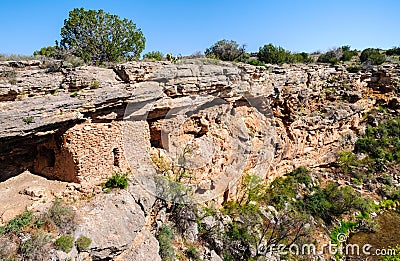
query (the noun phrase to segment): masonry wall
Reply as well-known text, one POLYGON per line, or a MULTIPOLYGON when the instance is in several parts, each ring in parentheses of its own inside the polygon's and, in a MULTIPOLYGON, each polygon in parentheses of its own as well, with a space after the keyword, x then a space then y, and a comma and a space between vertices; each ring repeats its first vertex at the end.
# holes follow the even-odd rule
POLYGON ((83 184, 99 184, 109 177, 115 172, 127 172, 129 168, 126 162, 124 155, 122 143, 121 126, 121 122, 114 121, 110 123, 86 123, 77 125, 67 131, 63 136, 67 148, 72 154, 77 167, 77 180, 83 184))
POLYGON ((79 124, 71 128, 59 137, 56 137, 46 143, 38 145, 34 165, 34 172, 47 177, 60 180, 80 183, 84 186, 89 185, 98 185, 116 172, 128 172, 129 168, 124 156, 121 131, 121 123, 116 121, 109 123, 87 123, 79 124))
POLYGON ((59 137, 53 136, 48 142, 37 145, 36 149, 35 158, 33 166, 33 172, 51 179, 55 179, 63 181, 72 182, 78 182, 77 173, 77 167, 72 154, 59 137))

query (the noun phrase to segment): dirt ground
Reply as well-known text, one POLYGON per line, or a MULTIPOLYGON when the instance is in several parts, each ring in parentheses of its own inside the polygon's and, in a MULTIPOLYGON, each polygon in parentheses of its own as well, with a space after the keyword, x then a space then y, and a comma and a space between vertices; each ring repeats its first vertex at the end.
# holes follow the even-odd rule
POLYGON ((26 171, 17 176, 0 183, 0 225, 3 225, 11 219, 22 212, 26 209, 33 211, 40 211, 47 207, 52 202, 55 197, 61 198, 71 187, 71 183, 50 180, 30 173, 29 171, 26 171))

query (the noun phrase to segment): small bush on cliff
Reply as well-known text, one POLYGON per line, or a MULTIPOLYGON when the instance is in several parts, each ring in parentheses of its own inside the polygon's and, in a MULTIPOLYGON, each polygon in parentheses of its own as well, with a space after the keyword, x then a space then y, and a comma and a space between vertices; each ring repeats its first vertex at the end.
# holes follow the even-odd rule
POLYGON ((374 65, 379 65, 385 62, 386 61, 386 57, 385 54, 381 53, 379 49, 369 48, 363 50, 360 56, 360 61, 363 63, 368 63, 374 65))
POLYGON ((338 216, 351 210, 357 210, 363 213, 369 212, 372 207, 372 202, 369 200, 361 197, 361 195, 355 191, 349 186, 339 187, 339 184, 333 182, 329 182, 325 188, 317 188, 315 192, 312 194, 305 195, 304 201, 306 209, 313 215, 320 217, 328 223, 332 222, 331 221, 333 216, 338 216))
POLYGON ((175 260, 175 252, 173 246, 172 248, 172 243, 175 237, 175 232, 173 227, 169 225, 164 225, 160 230, 158 234, 157 235, 157 240, 159 241, 159 245, 160 249, 159 251, 161 256, 163 260, 171 261, 175 260))
POLYGON ((143 55, 143 59, 151 60, 160 61, 164 58, 164 55, 159 51, 153 51, 148 53, 147 53, 143 55))
POLYGON ((357 55, 358 54, 357 50, 351 50, 349 45, 345 45, 338 48, 335 48, 319 56, 317 62, 325 63, 336 64, 340 61, 351 61, 353 57, 357 55))
POLYGON ((4 234, 11 233, 17 233, 21 232, 23 228, 29 226, 35 218, 32 212, 25 210, 22 214, 9 221, 5 226, 0 227, 0 236, 4 234))
POLYGON ((75 244, 78 250, 79 251, 83 251, 89 248, 90 245, 92 241, 91 239, 85 236, 81 236, 76 240, 75 244))
POLYGON ((75 220, 75 212, 70 206, 66 205, 63 201, 56 199, 53 203, 49 210, 45 214, 41 216, 40 223, 45 224, 49 226, 55 226, 63 232, 66 233, 70 233, 74 229, 76 225, 75 220))
POLYGON ((129 180, 127 174, 125 174, 115 173, 113 176, 108 179, 104 185, 104 187, 109 189, 114 188, 126 189, 128 186, 128 182, 129 180))
POLYGON ((293 63, 301 63, 308 64, 314 62, 314 59, 311 57, 310 57, 308 53, 302 52, 300 53, 298 53, 292 54, 292 59, 291 59, 293 63))
POLYGON ((40 230, 30 236, 30 238, 23 242, 20 248, 20 252, 22 257, 23 257, 23 260, 47 260, 49 259, 51 235, 41 230, 40 230))
POLYGON ((245 46, 243 45, 239 47, 239 45, 236 41, 230 40, 225 40, 225 39, 217 42, 209 48, 206 49, 205 54, 208 58, 213 58, 225 61, 234 61, 241 58, 245 53, 245 46))
POLYGON ((248 64, 256 66, 265 66, 265 65, 262 61, 255 59, 251 59, 253 60, 249 60, 248 63, 248 64))
POLYGON ((72 249, 74 244, 73 243, 73 237, 70 235, 63 235, 58 238, 57 239, 54 243, 56 249, 60 250, 66 253, 69 253, 72 249))
POLYGON ((358 73, 360 71, 360 67, 356 65, 352 65, 348 67, 347 66, 347 71, 350 73, 358 73))
POLYGON ((340 58, 341 61, 351 61, 353 57, 357 55, 359 53, 355 50, 351 50, 349 45, 348 45, 340 47, 342 54, 340 58))
POLYGON ((277 47, 271 44, 267 44, 262 47, 261 46, 257 55, 259 60, 266 63, 272 64, 276 64, 291 63, 292 61, 291 53, 283 48, 279 46, 277 47))
POLYGON ((394 47, 385 51, 386 55, 390 56, 395 55, 400 55, 400 47, 394 47))
POLYGON ((125 19, 120 19, 118 16, 107 13, 102 10, 86 10, 82 8, 76 8, 69 12, 69 17, 64 21, 64 25, 61 30, 61 40, 60 44, 62 48, 69 50, 72 54, 81 58, 86 62, 102 63, 105 62, 116 62, 125 59, 133 58, 138 59, 145 46, 145 38, 140 30, 131 20, 125 19))
POLYGON ((61 51, 59 46, 55 45, 56 46, 52 46, 42 47, 40 50, 34 51, 33 55, 36 56, 42 56, 49 57, 53 58, 58 59, 61 57, 61 51))
POLYGON ((336 54, 335 51, 332 50, 320 55, 317 60, 317 62, 324 63, 337 64, 339 61, 339 59, 336 54))

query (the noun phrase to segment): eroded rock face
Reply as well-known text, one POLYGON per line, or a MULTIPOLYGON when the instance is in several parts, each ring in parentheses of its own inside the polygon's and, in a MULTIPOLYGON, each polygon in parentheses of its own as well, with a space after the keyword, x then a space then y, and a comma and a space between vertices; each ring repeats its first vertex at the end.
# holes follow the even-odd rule
POLYGON ((109 194, 98 194, 95 199, 78 209, 78 227, 75 232, 76 237, 83 235, 91 238, 92 242, 89 248, 90 253, 93 260, 109 260, 120 254, 131 246, 137 235, 143 228, 145 220, 145 216, 140 207, 135 201, 133 197, 126 191, 123 190, 118 192, 113 192, 109 194))
MULTIPOLYGON (((322 65, 295 65, 271 66, 267 69, 243 64, 218 63, 214 64, 198 60, 189 60, 175 64, 164 62, 133 62, 117 65, 114 69, 100 68, 88 66, 54 72, 49 72, 41 68, 40 62, 20 65, 4 64, 2 70, 16 70, 17 86, 33 97, 18 96, 19 101, 1 102, 0 122, 3 129, 0 133, 2 145, 0 156, 4 165, 2 179, 10 177, 27 168, 47 176, 53 171, 53 178, 91 183, 89 176, 97 176, 93 183, 98 183, 113 171, 112 154, 126 154, 119 144, 116 152, 99 150, 106 143, 122 144, 125 136, 118 133, 121 128, 113 128, 95 138, 88 139, 78 138, 87 133, 101 133, 101 124, 115 125, 124 118, 132 122, 145 122, 149 125, 141 131, 143 139, 138 139, 140 144, 149 139, 150 146, 146 145, 140 154, 149 156, 136 161, 120 159, 121 171, 127 171, 130 164, 137 168, 141 161, 148 161, 150 154, 164 154, 176 162, 183 149, 190 144, 194 153, 186 156, 187 164, 192 165, 194 185, 206 180, 207 185, 201 185, 201 190, 214 185, 213 177, 226 171, 236 159, 229 156, 237 152, 229 143, 228 139, 239 140, 245 159, 242 168, 231 168, 240 171, 253 171, 261 176, 272 178, 300 165, 315 166, 332 162, 336 150, 343 146, 343 139, 351 140, 357 130, 362 114, 370 109, 375 104, 374 93, 381 99, 390 100, 392 91, 397 88, 399 68, 394 66, 382 68, 373 68, 356 74, 348 73, 343 66, 334 67, 322 65), (64 90, 41 97, 42 92, 33 87, 43 85, 64 90), (56 164, 58 158, 73 166, 58 170, 50 167, 56 164), (93 167, 93 162, 100 158, 104 159, 104 166, 93 167), (77 143, 67 149, 66 140, 77 143), (105 168, 107 174, 99 173, 105 168), (46 85, 47 80, 54 85, 46 85), (75 124, 83 124, 71 129, 75 124)), ((3 99, 9 100, 9 90, 3 99)), ((390 106, 395 107, 393 98, 390 106)), ((228 175, 225 180, 233 179, 228 175)))
MULTIPOLYGON (((354 144, 355 135, 362 129, 362 116, 377 104, 388 104, 394 111, 400 108, 397 96, 400 66, 373 67, 354 74, 347 72, 345 66, 307 65, 291 65, 260 67, 242 64, 216 63, 199 60, 187 60, 172 64, 168 62, 132 62, 118 65, 113 68, 86 67, 50 72, 39 63, 0 63, 0 70, 15 70, 0 77, 0 180, 6 180, 26 170, 54 179, 80 183, 73 186, 83 194, 97 192, 101 183, 115 172, 131 172, 129 189, 108 194, 99 193, 88 202, 77 202, 79 221, 75 236, 84 235, 93 239, 88 253, 95 260, 105 259, 130 260, 159 260, 157 240, 144 227, 157 197, 168 199, 175 196, 169 186, 164 187, 158 178, 160 173, 190 184, 193 198, 199 202, 214 199, 216 204, 227 200, 235 191, 236 181, 244 171, 270 180, 300 166, 317 167, 335 162, 337 152, 354 144)), ((25 197, 47 197, 47 192, 34 186, 19 189, 25 197)), ((196 222, 188 222, 188 234, 191 239, 196 239, 196 222)))

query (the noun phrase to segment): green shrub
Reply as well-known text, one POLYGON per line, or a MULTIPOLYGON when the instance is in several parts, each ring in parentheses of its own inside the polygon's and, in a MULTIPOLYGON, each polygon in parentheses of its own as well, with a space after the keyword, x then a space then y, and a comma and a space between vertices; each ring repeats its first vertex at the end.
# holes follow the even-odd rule
POLYGON ((196 261, 201 260, 201 255, 200 253, 195 246, 191 246, 185 250, 185 255, 189 260, 193 260, 196 261))
POLYGON ((337 64, 339 62, 339 58, 337 56, 336 52, 332 50, 327 52, 323 54, 322 54, 318 57, 317 62, 324 63, 337 64))
POLYGON ((80 236, 76 241, 75 244, 78 250, 78 251, 82 251, 88 249, 92 241, 90 238, 84 236, 80 236))
POLYGON ((248 64, 256 66, 265 66, 265 64, 263 62, 256 59, 251 59, 253 60, 249 60, 248 63, 248 64))
POLYGON ((287 203, 292 203, 294 198, 296 198, 298 188, 299 184, 297 182, 294 177, 289 175, 290 176, 276 178, 269 186, 266 190, 264 197, 265 201, 269 204, 280 210, 284 209, 287 203))
POLYGON ((360 71, 360 67, 356 65, 352 65, 352 66, 347 67, 347 71, 350 73, 358 73, 360 71))
POLYGON ((60 250, 66 253, 69 253, 72 249, 74 244, 73 243, 73 237, 70 235, 63 235, 58 238, 57 239, 54 243, 55 246, 57 250, 60 250))
POLYGON ((386 57, 385 54, 381 53, 379 49, 369 48, 363 50, 360 56, 360 61, 363 63, 369 63, 373 65, 379 65, 385 62, 386 61, 386 57))
POLYGON ((400 47, 393 47, 393 48, 386 50, 385 54, 389 56, 396 55, 400 55, 400 47))
POLYGON ((160 230, 157 236, 157 240, 159 241, 160 253, 161 257, 165 260, 171 261, 175 260, 175 253, 174 249, 171 245, 175 237, 175 232, 173 227, 169 225, 164 225, 160 230))
POLYGON ((82 8, 76 8, 69 12, 69 18, 64 20, 64 25, 61 30, 61 40, 60 44, 62 48, 69 50, 74 55, 81 58, 86 62, 102 63, 105 62, 115 62, 132 58, 138 59, 145 46, 145 38, 142 33, 131 20, 125 19, 120 19, 117 15, 113 15, 102 10, 86 10, 82 8))
POLYGON ((341 61, 351 61, 352 58, 358 54, 356 50, 350 50, 350 46, 348 45, 344 46, 340 47, 340 48, 342 52, 342 56, 340 58, 341 61))
POLYGON ((24 123, 29 124, 34 122, 34 116, 28 116, 30 117, 23 118, 24 123))
POLYGON ((353 166, 357 165, 356 161, 355 156, 352 152, 344 151, 342 152, 340 152, 338 156, 338 162, 341 169, 344 173, 349 173, 349 172, 353 166))
POLYGON ((314 62, 314 59, 311 57, 310 57, 308 53, 302 52, 300 53, 298 53, 292 54, 292 62, 297 63, 301 63, 308 64, 314 62))
POLYGON ((273 64, 277 64, 290 63, 293 61, 292 58, 290 51, 288 51, 283 48, 279 46, 277 47, 271 44, 267 44, 262 47, 259 48, 259 51, 257 55, 259 60, 265 63, 273 64))
POLYGON ((332 216, 338 216, 351 210, 357 210, 362 212, 369 212, 372 207, 372 201, 368 199, 362 198, 360 194, 356 192, 349 186, 339 187, 338 183, 329 182, 324 189, 318 188, 314 194, 309 194, 305 196, 304 200, 306 209, 313 215, 320 217, 330 224, 332 216))
POLYGON ((4 226, 0 227, 0 237, 2 234, 13 233, 20 233, 24 227, 31 225, 31 224, 35 217, 34 217, 33 213, 27 210, 26 210, 20 215, 19 215, 11 220, 4 226))
POLYGON ((225 39, 217 42, 209 48, 206 49, 205 54, 208 58, 213 58, 225 61, 234 61, 238 59, 245 54, 245 47, 243 44, 240 48, 239 45, 236 41, 230 40, 225 40, 225 39))
POLYGON ((305 186, 309 186, 312 182, 312 178, 308 169, 304 167, 298 167, 298 168, 289 173, 288 175, 293 176, 296 180, 298 182, 307 185, 305 186))
POLYGON ((126 189, 128 186, 128 180, 129 182, 128 175, 126 174, 115 173, 112 177, 108 178, 108 179, 104 185, 105 188, 115 188, 126 189))
POLYGON ((28 239, 22 243, 21 247, 20 248, 20 253, 23 258, 23 260, 48 260, 50 249, 50 248, 49 244, 51 239, 51 235, 48 234, 41 230, 39 230, 28 239))
POLYGON ((51 206, 48 211, 44 214, 42 218, 44 221, 56 226, 62 231, 66 233, 72 232, 76 225, 75 220, 75 212, 71 207, 66 205, 62 200, 56 199, 51 206))
POLYGON ((91 85, 90 88, 93 89, 98 89, 100 85, 99 81, 95 80, 94 80, 91 85))
POLYGON ((42 47, 40 50, 34 51, 33 55, 36 56, 43 56, 55 58, 60 58, 60 48, 56 45, 57 46, 52 46, 42 47))
POLYGON ((148 53, 147 53, 143 55, 143 57, 144 59, 160 61, 163 59, 164 55, 159 51, 153 51, 148 53))
POLYGON ((341 222, 341 226, 332 231, 331 236, 331 241, 334 245, 335 244, 343 243, 338 240, 338 237, 341 233, 342 234, 348 235, 350 231, 356 227, 357 226, 357 222, 341 222))
POLYGON ((369 126, 366 131, 356 142, 354 151, 357 153, 364 153, 368 154, 371 158, 375 159, 376 166, 382 162, 389 161, 389 162, 393 161, 400 162, 400 122, 400 118, 396 118, 396 119, 383 122, 378 125, 378 127, 373 127, 369 126))

